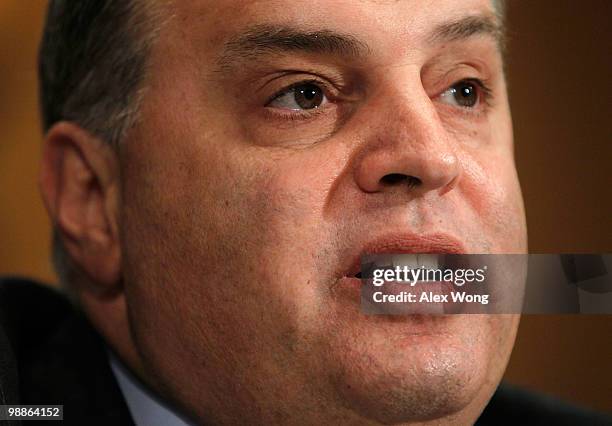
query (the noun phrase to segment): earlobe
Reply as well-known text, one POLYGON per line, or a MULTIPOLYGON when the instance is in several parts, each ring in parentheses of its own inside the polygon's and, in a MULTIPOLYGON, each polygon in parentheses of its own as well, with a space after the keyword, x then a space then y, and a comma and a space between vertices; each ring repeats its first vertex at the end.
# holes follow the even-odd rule
POLYGON ((64 246, 72 260, 86 275, 98 292, 116 291, 120 283, 120 251, 117 218, 119 192, 118 183, 118 166, 115 152, 109 145, 73 123, 61 122, 53 126, 45 137, 39 183, 44 200, 52 221, 60 236, 64 246))

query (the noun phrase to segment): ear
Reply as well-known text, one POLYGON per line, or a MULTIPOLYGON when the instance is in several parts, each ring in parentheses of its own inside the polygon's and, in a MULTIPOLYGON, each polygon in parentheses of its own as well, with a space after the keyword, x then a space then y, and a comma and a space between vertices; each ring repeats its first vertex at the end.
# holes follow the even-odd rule
POLYGON ((59 122, 50 129, 45 136, 39 181, 41 192, 51 219, 71 259, 87 276, 96 289, 103 292, 116 291, 120 285, 120 271, 121 257, 118 230, 118 210, 119 196, 118 161, 117 154, 108 144, 71 122, 59 122))

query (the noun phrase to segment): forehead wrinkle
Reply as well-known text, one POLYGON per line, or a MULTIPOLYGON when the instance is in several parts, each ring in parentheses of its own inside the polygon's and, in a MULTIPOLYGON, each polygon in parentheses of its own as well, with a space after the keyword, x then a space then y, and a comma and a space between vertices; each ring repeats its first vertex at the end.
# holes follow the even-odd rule
POLYGON ((264 24, 250 27, 239 35, 227 41, 217 62, 221 68, 226 68, 237 62, 255 60, 262 56, 276 53, 295 52, 322 54, 330 54, 335 56, 356 58, 366 55, 370 50, 367 44, 353 36, 325 29, 310 31, 289 26, 264 24))

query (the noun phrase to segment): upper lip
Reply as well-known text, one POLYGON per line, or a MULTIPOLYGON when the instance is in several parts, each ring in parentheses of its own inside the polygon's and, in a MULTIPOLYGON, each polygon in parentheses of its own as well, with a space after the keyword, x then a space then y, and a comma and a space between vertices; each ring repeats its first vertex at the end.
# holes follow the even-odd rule
POLYGON ((426 234, 421 235, 413 234, 402 234, 396 233, 374 239, 364 244, 357 252, 352 255, 349 265, 345 268, 345 272, 344 276, 353 277, 359 273, 361 268, 361 257, 367 254, 381 254, 385 253, 404 254, 465 254, 467 251, 465 245, 458 239, 450 235, 442 233, 426 234))

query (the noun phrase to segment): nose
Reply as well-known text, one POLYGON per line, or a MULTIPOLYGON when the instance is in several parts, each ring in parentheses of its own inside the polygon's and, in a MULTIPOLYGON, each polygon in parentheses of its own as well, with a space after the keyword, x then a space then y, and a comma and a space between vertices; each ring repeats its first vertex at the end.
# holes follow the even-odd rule
POLYGON ((357 156, 358 162, 355 168, 355 179, 361 190, 367 193, 375 193, 395 191, 408 192, 415 197, 435 190, 441 195, 453 188, 461 173, 461 167, 456 151, 445 128, 442 124, 430 99, 425 95, 419 99, 403 100, 400 105, 396 100, 394 105, 388 104, 369 114, 370 120, 380 124, 371 127, 362 148, 362 152, 357 156))

